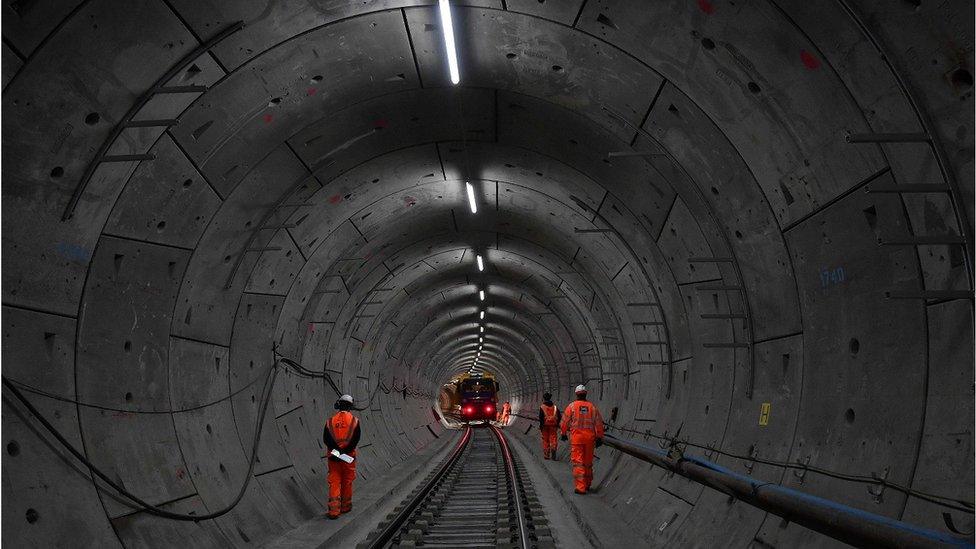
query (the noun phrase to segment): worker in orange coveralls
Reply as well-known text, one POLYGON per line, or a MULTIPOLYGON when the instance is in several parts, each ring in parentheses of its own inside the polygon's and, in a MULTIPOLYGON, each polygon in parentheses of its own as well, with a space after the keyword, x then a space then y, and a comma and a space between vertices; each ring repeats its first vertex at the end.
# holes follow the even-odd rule
POLYGON ((539 419, 539 428, 542 440, 542 444, 543 458, 547 460, 551 459, 555 459, 557 446, 557 432, 559 425, 561 413, 552 401, 552 397, 551 393, 544 393, 543 397, 544 403, 540 406, 539 419))
POLYGON ((503 425, 508 425, 509 417, 511 412, 511 408, 510 404, 507 400, 503 405, 499 421, 503 425))
POLYGON ((575 390, 576 400, 567 406, 563 414, 560 427, 562 441, 566 441, 568 430, 571 447, 571 459, 576 493, 585 494, 591 485, 593 476, 592 467, 595 447, 601 446, 604 433, 604 427, 601 414, 595 405, 586 400, 587 390, 583 384, 577 386, 575 390))
POLYGON ((329 419, 324 429, 323 438, 328 454, 328 481, 329 485, 328 518, 337 519, 340 514, 352 511, 352 490, 356 467, 356 448, 361 436, 359 421, 350 411, 354 408, 352 396, 346 394, 341 396, 334 406, 339 411, 329 419), (338 455, 332 454, 334 449, 338 455))

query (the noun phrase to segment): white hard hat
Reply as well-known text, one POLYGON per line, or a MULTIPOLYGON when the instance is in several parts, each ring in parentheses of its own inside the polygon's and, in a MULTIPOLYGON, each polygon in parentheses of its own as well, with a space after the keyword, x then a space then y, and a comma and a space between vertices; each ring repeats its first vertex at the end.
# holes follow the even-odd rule
POLYGON ((347 394, 343 394, 339 399, 340 402, 348 402, 349 404, 353 404, 353 397, 347 394))
POLYGON ((587 388, 582 384, 576 386, 575 391, 576 394, 582 393, 586 393, 587 392, 587 388))

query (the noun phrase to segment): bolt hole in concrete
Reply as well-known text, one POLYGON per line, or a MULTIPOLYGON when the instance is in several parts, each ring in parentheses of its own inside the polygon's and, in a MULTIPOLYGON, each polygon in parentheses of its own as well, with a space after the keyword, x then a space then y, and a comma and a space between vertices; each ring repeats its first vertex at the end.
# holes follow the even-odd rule
POLYGON ((50 175, 53 178, 58 178, 62 177, 64 173, 64 169, 62 167, 58 166, 51 170, 50 175))
POLYGON ((512 60, 516 59, 518 56, 517 54, 513 53, 508 53, 507 55, 506 53, 506 58, 512 60))
POLYGON ((849 347, 851 354, 855 355, 858 354, 859 350, 859 340, 855 338, 851 338, 850 342, 849 343, 849 347))
POLYGON ((85 124, 92 126, 97 124, 100 120, 100 114, 93 112, 87 115, 84 120, 85 124))
POLYGON ((125 401, 130 402, 132 401, 133 397, 133 396, 131 392, 127 392, 124 396, 125 401))
POLYGON ((708 38, 703 38, 701 41, 703 48, 707 50, 711 50, 715 48, 715 44, 714 41, 708 38))
POLYGON ((161 232, 165 227, 166 224, 165 221, 160 221, 156 227, 158 229, 156 230, 161 232))
POLYGON ((131 349, 131 341, 125 341, 124 344, 124 351, 129 352, 131 349))
POLYGON ((845 413, 845 419, 847 423, 851 424, 854 422, 855 418, 855 414, 854 410, 849 408, 845 413))
POLYGON ((13 456, 18 456, 20 449, 19 444, 15 441, 10 441, 7 446, 7 451, 8 455, 13 456))
POLYGON ((314 83, 318 83, 322 81, 323 80, 323 76, 319 75, 316 75, 311 78, 311 82, 314 83))
POLYGON ((268 104, 269 107, 273 107, 279 105, 282 101, 283 100, 279 97, 275 97, 270 100, 268 104))
POLYGON ((210 424, 207 424, 206 426, 206 430, 208 434, 212 434, 212 428, 210 424))
POLYGON ((754 94, 758 94, 761 90, 759 86, 755 83, 750 81, 747 85, 747 86, 750 92, 754 94))
POLYGON ((28 523, 32 524, 36 523, 39 519, 39 515, 36 510, 31 508, 27 510, 25 516, 28 523))
POLYGON ((964 88, 972 87, 974 83, 972 74, 967 69, 959 68, 952 73, 951 80, 954 86, 964 88))
POLYGON ((183 183, 183 187, 186 188, 190 187, 192 184, 192 179, 186 179, 183 183))
POLYGON ((564 72, 564 68, 561 66, 557 65, 554 65, 551 68, 553 72, 560 73, 564 72))

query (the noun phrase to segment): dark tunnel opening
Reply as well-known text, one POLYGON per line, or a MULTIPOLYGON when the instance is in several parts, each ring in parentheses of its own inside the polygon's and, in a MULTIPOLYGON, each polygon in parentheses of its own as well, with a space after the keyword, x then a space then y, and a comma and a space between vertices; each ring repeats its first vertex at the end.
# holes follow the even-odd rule
POLYGON ((422 486, 443 460, 499 466, 543 508, 554 546, 813 547, 866 543, 804 522, 814 499, 851 531, 882 525, 927 543, 972 544, 974 479, 973 226, 974 188, 973 3, 683 0, 486 0, 349 2, 189 0, 10 2, 2 11, 3 539, 18 546, 195 547, 355 546, 407 493, 422 486), (607 433, 594 453, 593 493, 575 495, 567 440, 553 461, 539 453, 546 392, 562 415, 582 384, 607 433), (327 425, 346 393, 359 427, 354 510, 336 522, 320 520, 330 505, 327 425), (453 16, 454 50, 447 44, 444 5, 453 16))

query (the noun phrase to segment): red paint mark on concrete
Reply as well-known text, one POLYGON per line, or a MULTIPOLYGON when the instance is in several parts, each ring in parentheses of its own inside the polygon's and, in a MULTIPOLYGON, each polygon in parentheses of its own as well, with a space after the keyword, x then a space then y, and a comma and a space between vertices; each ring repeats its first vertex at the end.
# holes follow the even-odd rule
POLYGON ((263 119, 265 123, 266 124, 270 124, 273 120, 273 115, 269 113, 263 115, 263 119))
POLYGON ((308 326, 308 331, 309 333, 313 333, 315 332, 315 328, 313 323, 309 323, 308 326))
POLYGON ((377 119, 373 121, 373 127, 376 129, 382 129, 388 127, 389 123, 387 119, 377 119))
POLYGON ((179 469, 176 474, 179 479, 183 479, 185 475, 185 471, 183 469, 179 469))
POLYGON ((408 206, 412 206, 416 204, 417 200, 416 198, 408 195, 404 197, 404 203, 408 206))
POLYGON ((818 69, 820 67, 821 63, 819 59, 807 51, 803 49, 800 54, 801 61, 807 69, 812 70, 818 69))
POLYGON ((715 12, 715 8, 713 4, 712 4, 710 0, 697 0, 698 8, 704 13, 709 15, 715 12))
POLYGON ((317 89, 315 88, 308 88, 306 93, 307 93, 308 96, 312 96, 316 94, 317 93, 317 89))
POLYGON ((330 204, 337 204, 341 202, 342 201, 342 197, 340 194, 336 194, 331 196, 328 200, 330 204))

